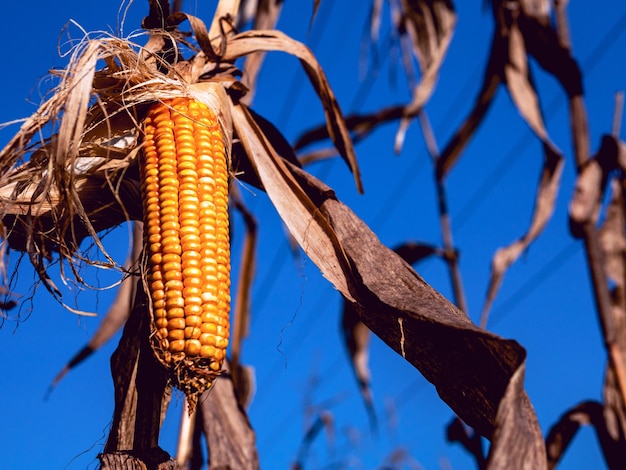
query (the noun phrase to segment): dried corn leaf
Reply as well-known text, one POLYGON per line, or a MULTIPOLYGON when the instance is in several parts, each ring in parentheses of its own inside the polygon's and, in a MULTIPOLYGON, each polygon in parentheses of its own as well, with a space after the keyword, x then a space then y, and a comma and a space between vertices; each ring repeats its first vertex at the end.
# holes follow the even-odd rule
MULTIPOLYGON (((342 330, 344 341, 352 362, 351 362, 368 415, 372 429, 376 430, 378 425, 370 386, 371 374, 369 367, 369 347, 370 331, 361 320, 355 304, 344 301, 342 311, 342 330)), ((435 253, 441 254, 439 249, 433 246, 417 242, 406 242, 393 250, 409 264, 413 264, 435 253)))
POLYGON ((453 418, 446 428, 446 438, 448 442, 454 443, 458 443, 463 446, 465 450, 473 456, 478 469, 486 469, 486 459, 483 448, 483 444, 481 436, 470 429, 457 417, 453 418))
MULTIPOLYGON (((279 155, 284 159, 294 164, 299 166, 300 164, 291 146, 278 129, 269 121, 257 113, 253 109, 248 108, 251 117, 279 155)), ((249 159, 245 158, 239 158, 240 155, 245 155, 245 151, 243 150, 240 142, 236 140, 233 144, 233 156, 232 163, 233 173, 242 177, 250 184, 260 189, 264 189, 262 185, 250 163, 249 159)))
POLYGON ((393 249, 403 260, 412 265, 421 261, 430 256, 434 255, 443 256, 444 254, 443 250, 433 245, 420 242, 406 242, 393 249))
POLYGON ((498 40, 497 32, 495 33, 488 63, 485 72, 482 85, 475 100, 474 106, 465 120, 445 146, 437 161, 436 175, 438 179, 443 180, 454 165, 480 125, 491 105, 502 79, 500 75, 500 69, 503 62, 503 57, 504 51, 502 41, 498 40))
MULTIPOLYGON (((522 7, 516 4, 498 3, 494 10, 496 22, 496 29, 482 87, 475 102, 474 108, 444 149, 438 162, 437 174, 439 178, 443 178, 456 162, 465 147, 482 121, 494 97, 500 82, 505 82, 509 92, 520 113, 537 136, 547 145, 552 146, 544 126, 537 95, 529 75, 527 52, 536 57, 542 47, 541 40, 551 41, 556 38, 554 31, 544 24, 544 16, 533 17, 528 15, 536 14, 544 8, 529 4, 522 7), (538 35, 535 25, 540 26, 542 35, 538 35)), ((552 42, 547 47, 560 58, 564 59, 562 50, 555 51, 552 42)), ((544 55, 544 61, 550 63, 549 55, 544 55)))
MULTIPOLYGON (((510 245, 497 250, 492 260, 492 268, 485 303, 481 317, 481 325, 485 327, 489 311, 500 287, 505 272, 539 235, 553 214, 563 165, 563 158, 550 140, 543 121, 539 100, 530 76, 525 40, 518 23, 523 15, 522 7, 513 5, 494 5, 496 26, 490 58, 483 87, 473 111, 445 149, 437 163, 438 177, 443 178, 473 134, 486 111, 497 85, 501 80, 505 83, 511 97, 521 115, 543 144, 544 155, 544 164, 535 201, 535 206, 529 229, 522 237, 510 245)), ((528 12, 535 13, 538 11, 527 4, 528 12)))
MULTIPOLYGON (((615 344, 611 346, 616 349, 616 355, 626 358, 626 305, 625 268, 626 244, 624 212, 625 211, 623 188, 615 178, 611 183, 611 201, 606 211, 605 219, 599 231, 599 240, 603 255, 605 271, 613 285, 611 298, 612 302, 612 320, 614 331, 615 344)), ((606 431, 610 439, 615 442, 623 441, 626 434, 626 407, 618 383, 618 373, 616 369, 620 364, 610 363, 606 371, 603 393, 604 400, 603 415, 606 426, 606 431)))
POLYGON ((583 236, 585 226, 589 224, 593 225, 597 223, 604 194, 610 173, 618 167, 618 160, 619 148, 618 143, 614 137, 605 135, 602 139, 600 148, 595 156, 585 162, 578 175, 569 209, 569 217, 570 231, 573 236, 578 238, 583 236))
POLYGON ((491 273, 484 307, 481 316, 481 326, 486 327, 488 314, 498 292, 506 271, 539 235, 550 219, 553 213, 564 163, 563 157, 551 146, 544 144, 544 161, 537 192, 534 209, 529 229, 522 237, 506 247, 499 248, 494 255, 491 264, 491 273))
POLYGON ((341 325, 342 329, 342 334, 346 348, 350 356, 352 368, 358 383, 360 392, 370 421, 370 425, 373 430, 377 430, 377 418, 374 406, 372 391, 370 386, 371 380, 371 374, 369 366, 369 349, 370 331, 360 319, 360 316, 356 309, 355 304, 343 301, 343 304, 341 325))
POLYGON ((504 396, 498 407, 493 443, 489 452, 487 470, 508 470, 513 468, 527 470, 539 470, 546 469, 546 451, 542 440, 539 425, 534 415, 534 410, 523 388, 523 384, 525 369, 525 362, 523 362, 514 373, 508 385, 504 396), (519 442, 525 442, 526 446, 520 447, 519 442))
MULTIPOLYGON (((361 114, 352 114, 345 117, 346 126, 353 135, 353 141, 357 142, 365 138, 379 126, 390 121, 401 119, 404 114, 405 105, 397 105, 381 109, 375 113, 361 114)), ((328 139, 330 134, 326 125, 321 125, 310 129, 299 136, 293 146, 294 150, 298 151, 312 144, 322 140, 328 139)))
POLYGON ((406 32, 410 36, 414 54, 418 60, 422 72, 441 62, 441 57, 445 52, 456 23, 456 14, 452 0, 401 0, 401 25, 406 32))
POLYGON ((399 152, 403 144, 405 134, 410 122, 420 111, 429 99, 433 92, 438 78, 440 68, 452 38, 456 21, 456 14, 451 0, 401 0, 401 17, 397 32, 401 35, 408 34, 411 40, 413 52, 420 66, 421 76, 420 81, 413 89, 411 103, 406 107, 396 136, 395 151, 399 152))
POLYGON ((199 400, 197 412, 202 426, 209 452, 209 469, 259 469, 259 464, 255 441, 255 435, 245 413, 238 403, 232 381, 228 374, 223 374, 216 382, 210 391, 206 392, 199 400))
MULTIPOLYGON (((482 435, 492 436, 497 408, 514 373, 523 363, 524 351, 516 342, 499 338, 474 326, 467 317, 427 284, 398 256, 381 244, 370 230, 345 206, 336 199, 332 190, 298 168, 280 160, 250 120, 244 107, 238 106, 233 111, 236 131, 249 155, 270 198, 292 234, 323 273, 348 300, 356 303, 363 322, 400 355, 417 367, 428 380, 435 384, 440 395, 464 421, 476 428, 482 435)), ((533 440, 541 436, 527 434, 519 446, 533 446, 533 440)), ((518 411, 530 421, 535 419, 533 411, 525 408, 518 411)))
POLYGON ((616 470, 623 467, 623 457, 626 453, 626 441, 622 438, 620 442, 611 438, 608 432, 607 425, 603 415, 603 407, 600 403, 593 401, 585 401, 567 410, 551 428, 546 438, 546 447, 548 462, 548 469, 557 468, 559 462, 581 426, 592 425, 595 431, 606 463, 608 468, 616 470))
MULTIPOLYGON (((277 24, 282 10, 283 0, 259 0, 254 11, 253 29, 258 30, 270 30, 275 28, 277 24)), ((265 56, 265 52, 256 52, 247 56, 244 63, 242 80, 249 92, 241 99, 244 104, 249 105, 252 101, 256 87, 256 82, 265 56)))
POLYGON ((223 58, 232 62, 239 57, 258 51, 281 51, 295 56, 299 58, 309 79, 320 99, 324 110, 328 131, 331 139, 339 153, 346 162, 353 173, 358 192, 363 190, 358 166, 351 139, 338 104, 321 67, 309 49, 301 43, 292 39, 280 32, 271 31, 255 31, 245 32, 235 36, 229 41, 227 52, 223 58))
POLYGON ((524 39, 517 23, 517 21, 513 21, 508 30, 508 60, 504 67, 504 72, 505 82, 509 92, 519 112, 536 135, 544 142, 549 144, 549 139, 544 125, 539 103, 539 99, 531 79, 524 39))
POLYGON ((624 290, 625 274, 624 257, 626 254, 626 237, 624 231, 625 224, 623 203, 622 198, 622 190, 617 179, 611 180, 611 199, 609 204, 606 209, 606 214, 603 222, 599 230, 599 241, 602 249, 606 273, 616 288, 624 290))
MULTIPOLYGON (((522 3, 522 10, 518 20, 518 25, 524 39, 525 47, 530 55, 534 57, 542 68, 551 74, 559 81, 570 98, 583 95, 582 73, 567 44, 562 42, 553 26, 549 13, 544 6, 534 9, 529 7, 534 1, 529 0, 522 3)), ((558 12, 567 2, 558 2, 558 12)))
POLYGON ((351 299, 343 272, 351 270, 343 252, 342 248, 327 220, 322 217, 315 204, 306 194, 292 175, 287 163, 280 158, 247 109, 242 105, 237 105, 232 110, 234 128, 255 172, 290 232, 304 250, 318 266, 326 277, 347 297, 351 299))

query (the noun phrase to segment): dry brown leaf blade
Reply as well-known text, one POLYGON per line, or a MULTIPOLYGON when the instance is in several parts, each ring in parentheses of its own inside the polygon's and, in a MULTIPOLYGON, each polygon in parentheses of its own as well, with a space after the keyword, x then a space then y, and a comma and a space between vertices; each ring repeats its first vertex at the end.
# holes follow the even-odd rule
MULTIPOLYGON (((401 105, 387 107, 373 113, 363 114, 353 114, 346 116, 345 121, 347 128, 354 134, 353 141, 356 142, 365 138, 379 126, 391 121, 401 119, 404 113, 405 106, 401 105)), ((318 141, 328 139, 329 135, 328 129, 326 125, 321 125, 310 129, 300 135, 294 144, 293 148, 297 151, 318 141)))
MULTIPOLYGON (((524 350, 515 341, 505 340, 474 326, 466 316, 425 282, 398 256, 380 243, 376 237, 352 211, 336 199, 333 192, 310 175, 297 168, 291 167, 294 175, 334 230, 352 267, 345 275, 363 322, 378 336, 399 354, 421 371, 428 380, 435 385, 440 396, 462 419, 484 436, 492 436, 497 407, 511 378, 524 359, 524 350)), ((342 292, 342 286, 335 286, 342 292)))
POLYGON ((607 275, 615 286, 620 289, 624 289, 625 276, 624 255, 626 252, 626 237, 624 231, 625 224, 624 211, 622 200, 622 191, 618 179, 613 179, 610 184, 611 192, 611 198, 606 210, 605 218, 598 232, 600 245, 601 245, 607 275))
MULTIPOLYGON (((342 331, 345 344, 351 359, 351 365, 359 386, 360 392, 366 408, 372 429, 377 431, 378 421, 374 406, 371 385, 371 374, 369 366, 369 353, 370 331, 362 321, 354 304, 344 301, 342 311, 342 331)), ((429 256, 441 252, 435 246, 417 242, 405 242, 393 250, 409 264, 414 264, 429 256)))
POLYGON ((410 241, 402 244, 394 248, 394 251, 409 264, 412 265, 423 260, 428 257, 434 255, 443 255, 443 251, 439 248, 433 245, 421 242, 410 241))
POLYGON ((413 88, 411 103, 405 108, 396 137, 394 148, 396 152, 400 152, 409 123, 421 110, 433 93, 444 58, 453 35, 456 22, 456 15, 453 4, 450 0, 424 0, 416 1, 402 0, 402 24, 399 33, 406 32, 411 40, 413 53, 417 58, 420 66, 421 74, 420 82, 413 88))
POLYGON ((243 409, 239 406, 233 383, 228 374, 223 374, 215 383, 211 389, 203 394, 199 400, 197 412, 205 435, 209 453, 209 468, 249 469, 253 470, 259 468, 259 464, 255 441, 255 434, 243 409))
POLYGON ((552 470, 557 467, 561 459, 581 426, 589 425, 593 426, 608 468, 617 470, 623 467, 623 457, 626 453, 626 442, 622 437, 621 441, 612 439, 609 434, 606 420, 603 415, 603 405, 594 401, 584 401, 566 411, 550 429, 546 438, 546 447, 548 463, 548 469, 552 470))
POLYGON ((541 233, 552 216, 554 210, 564 164, 564 158, 551 146, 544 144, 545 158, 535 199, 535 205, 529 228, 523 236, 511 244, 498 249, 494 255, 491 264, 491 273, 481 319, 481 326, 485 327, 489 312, 498 292, 505 274, 508 269, 541 233))
POLYGON ((540 428, 530 401, 524 389, 523 384, 525 369, 524 361, 515 372, 499 405, 495 425, 494 439, 489 454, 487 465, 487 470, 508 470, 513 468, 523 470, 547 470, 546 451, 540 428), (520 446, 520 442, 525 444, 520 446))
POLYGON ((484 470, 486 467, 486 458, 484 454, 483 443, 481 436, 466 426, 458 417, 454 417, 446 428, 446 437, 449 443, 458 443, 475 459, 478 470, 484 470))
MULTIPOLYGON (((626 311, 625 262, 626 246, 624 204, 624 189, 617 179, 612 179, 611 184, 611 200, 606 210, 606 215, 598 234, 600 246, 603 254, 605 272, 611 280, 613 285, 611 294, 613 323, 615 344, 611 345, 617 355, 621 354, 622 358, 626 357, 626 311)), ((617 361, 610 361, 606 370, 603 391, 604 402, 602 411, 608 439, 614 443, 625 442, 626 430, 626 407, 619 385, 619 374, 617 361)))
POLYGON ((322 272, 346 297, 351 298, 344 273, 350 270, 348 262, 342 252, 342 248, 332 229, 312 201, 299 186, 287 167, 287 162, 280 158, 264 135, 247 109, 242 105, 232 107, 234 128, 248 157, 264 188, 290 232, 308 255, 320 268, 322 272))
POLYGON ((365 406, 370 422, 371 428, 375 431, 378 426, 371 387, 371 374, 369 366, 369 353, 370 331, 360 319, 360 316, 352 303, 343 301, 343 305, 341 325, 342 329, 342 334, 347 351, 350 356, 352 368, 359 386, 359 390, 365 406))
POLYGON ((546 132, 536 91, 530 78, 527 55, 527 47, 532 48, 528 52, 535 53, 541 46, 534 37, 529 47, 527 43, 529 32, 528 28, 529 18, 520 12, 516 6, 510 9, 503 3, 496 11, 496 31, 493 38, 490 56, 482 86, 472 110, 464 122, 445 147, 437 164, 437 175, 441 180, 457 161, 461 153, 471 139, 487 112, 500 82, 504 81, 513 100, 521 115, 544 144, 553 147, 546 132))
POLYGON ((281 159, 273 150, 244 106, 235 106, 232 111, 235 130, 268 195, 291 233, 321 271, 349 301, 356 302, 363 322, 392 348, 419 369, 428 380, 435 384, 440 395, 462 419, 486 436, 491 436, 498 404, 513 374, 523 361, 525 351, 515 341, 505 340, 475 327, 466 316, 427 284, 398 256, 380 243, 376 237, 352 211, 336 199, 332 190, 302 170, 281 159))
POLYGON ((441 58, 447 48, 456 23, 456 14, 452 0, 402 0, 402 23, 407 33, 411 38, 413 52, 420 64, 420 68, 424 71, 441 62, 441 58))
POLYGON ((475 100, 474 105, 472 109, 461 125, 445 146, 438 159, 436 173, 438 179, 443 180, 447 174, 456 163, 465 148, 482 122, 488 111, 494 98, 501 81, 500 71, 499 67, 502 62, 503 46, 502 41, 498 40, 497 33, 496 33, 492 42, 492 46, 489 61, 484 76, 482 85, 475 100))
POLYGON ((359 192, 363 191, 359 168, 350 135, 342 114, 340 107, 321 67, 309 49, 303 44, 290 38, 281 32, 273 30, 251 31, 242 33, 229 40, 227 49, 224 59, 233 61, 239 57, 258 51, 281 51, 293 55, 299 59, 309 79, 321 101, 326 118, 327 128, 331 139, 339 153, 348 165, 354 176, 356 187, 359 192))
MULTIPOLYGON (((529 54, 533 56, 542 68, 552 75, 559 81, 569 97, 581 96, 583 92, 582 73, 567 44, 562 43, 557 32, 554 28, 549 15, 541 12, 541 8, 535 13, 528 8, 523 6, 522 11, 518 19, 519 28, 524 38, 525 46, 529 54)), ((567 2, 557 2, 557 25, 559 21, 560 12, 567 2)))
POLYGON ((583 235, 585 225, 590 224, 595 225, 598 220, 603 197, 610 173, 618 167, 619 144, 613 136, 604 135, 601 141, 600 148, 594 157, 586 161, 580 171, 575 184, 574 193, 569 208, 569 221, 571 234, 577 238, 583 235))
POLYGON ((504 65, 504 72, 505 82, 509 92, 519 112, 536 135, 546 144, 550 144, 546 130, 544 125, 539 103, 539 99, 534 86, 530 78, 530 73, 525 45, 523 36, 516 21, 510 25, 508 32, 508 61, 504 65))

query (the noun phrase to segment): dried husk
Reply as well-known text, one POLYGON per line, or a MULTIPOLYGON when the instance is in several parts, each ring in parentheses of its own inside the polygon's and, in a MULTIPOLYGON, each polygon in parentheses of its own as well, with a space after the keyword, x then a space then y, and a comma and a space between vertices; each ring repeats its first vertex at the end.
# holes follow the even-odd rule
MULTIPOLYGON (((84 225, 83 233, 96 239, 99 230, 140 216, 137 175, 138 129, 146 104, 178 95, 204 96, 203 92, 184 81, 202 79, 225 92, 218 99, 225 121, 230 111, 234 129, 244 151, 232 158, 247 160, 253 174, 239 176, 260 181, 295 239, 346 299, 354 305, 364 323, 435 385, 440 396, 459 416, 483 435, 494 439, 493 456, 507 446, 495 442, 513 426, 520 426, 516 445, 536 468, 541 468, 541 436, 522 384, 525 352, 515 341, 506 340, 475 327, 467 317, 433 289, 399 257, 380 243, 375 236, 326 186, 280 156, 247 107, 237 101, 242 92, 227 62, 255 51, 281 50, 299 57, 323 103, 333 141, 350 166, 360 187, 354 151, 341 111, 318 64, 306 48, 275 31, 258 31, 221 39, 224 53, 217 67, 210 41, 201 41, 196 29, 204 27, 200 21, 190 21, 202 50, 191 60, 171 67, 152 51, 144 57, 129 42, 109 37, 86 41, 77 51, 57 93, 24 123, 17 135, 0 154, 0 167, 7 170, 0 179, 0 215, 24 224, 32 243, 20 248, 32 251, 33 245, 45 249, 48 238, 29 217, 52 226, 59 255, 49 249, 44 254, 71 258, 76 248, 73 225, 84 225), (101 199, 102 188, 92 181, 113 181, 109 205, 100 209, 97 225, 88 202, 101 199), (46 141, 29 144, 46 123, 54 123, 59 115, 64 121, 46 141), (39 152, 26 163, 18 164, 33 148, 39 152), (104 71, 90 70, 102 61, 108 65, 104 71), (133 190, 126 194, 118 188, 126 185, 133 190), (512 397, 504 408, 500 405, 504 397, 512 397), (80 81, 93 76, 89 86, 80 81), (77 64, 88 70, 76 70, 77 64)), ((187 373, 175 370, 172 379, 194 395, 213 377, 189 377, 187 373)), ((40 249, 33 258, 41 276, 46 276, 40 249)), ((9 241, 19 232, 9 230, 9 241)))

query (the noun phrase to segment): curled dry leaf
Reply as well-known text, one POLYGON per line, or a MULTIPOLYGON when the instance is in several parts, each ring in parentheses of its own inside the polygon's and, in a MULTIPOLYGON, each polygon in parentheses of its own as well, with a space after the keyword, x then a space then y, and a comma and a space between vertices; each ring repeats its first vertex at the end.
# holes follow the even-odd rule
POLYGON ((458 442, 469 453, 473 456, 479 470, 484 470, 486 467, 486 459, 484 453, 482 440, 480 435, 474 432, 465 425, 458 417, 454 417, 452 421, 448 425, 446 429, 446 437, 449 442, 453 443, 458 442))
MULTIPOLYGON (((561 40, 559 33, 553 26, 548 9, 540 4, 544 4, 545 0, 538 2, 539 8, 529 8, 533 0, 521 2, 521 12, 518 18, 518 25, 523 37, 525 47, 530 55, 534 57, 542 68, 555 77, 560 83, 569 97, 581 96, 583 92, 582 73, 569 48, 568 41, 561 40)), ((564 7, 567 2, 558 2, 557 17, 560 12, 564 12, 564 7)), ((561 23, 557 19, 557 26, 561 23)))
POLYGON ((255 434, 251 427, 245 412, 239 405, 232 382, 228 374, 223 374, 216 382, 211 390, 202 395, 198 403, 197 411, 210 452, 209 461, 209 468, 259 469, 259 464, 255 441, 255 434))
POLYGON ((436 175, 438 179, 443 180, 454 165, 480 125, 490 107, 499 85, 502 81, 499 71, 499 67, 502 60, 503 48, 502 42, 497 40, 497 36, 494 33, 490 56, 486 69, 481 87, 475 100, 473 108, 463 123, 458 129, 445 146, 437 161, 436 175))
MULTIPOLYGON (((353 140, 356 142, 365 138, 379 126, 393 120, 398 120, 403 116, 405 106, 399 105, 381 109, 375 113, 361 114, 353 114, 346 116, 345 120, 346 126, 353 135, 353 140)), ((309 130, 300 135, 294 144, 293 148, 298 151, 318 141, 330 138, 327 125, 320 125, 309 130)))
MULTIPOLYGON (((469 115, 445 147, 438 162, 437 175, 442 179, 453 166, 485 116, 500 83, 504 82, 521 115, 544 144, 553 147, 544 126, 537 94, 529 73, 527 54, 533 55, 546 70, 554 74, 564 75, 550 62, 553 57, 569 71, 578 70, 568 51, 559 45, 556 33, 550 25, 548 16, 540 13, 546 9, 541 6, 537 7, 526 1, 521 4, 500 2, 493 5, 496 24, 490 55, 482 85, 474 106, 469 115)), ((571 77, 562 76, 562 84, 572 93, 580 92, 580 70, 576 75, 571 77)))
POLYGON ((534 209, 529 229, 522 237, 511 244, 497 250, 492 260, 490 278, 485 303, 481 317, 481 326, 485 327, 487 322, 487 316, 494 301, 506 271, 539 235, 553 214, 565 159, 551 146, 544 144, 544 165, 542 169, 536 197, 534 209))
POLYGON ((98 328, 86 346, 81 349, 64 367, 56 376, 51 385, 51 389, 55 387, 66 374, 112 338, 124 324, 129 316, 134 303, 136 285, 138 280, 137 271, 143 247, 143 222, 134 222, 130 257, 124 266, 124 270, 128 273, 122 280, 112 304, 103 318, 98 328))
POLYGON ((501 81, 505 83, 511 97, 521 115, 542 143, 544 152, 544 164, 535 201, 535 206, 529 229, 522 237, 508 246, 498 249, 492 260, 492 271, 481 319, 481 325, 486 326, 487 316, 501 284, 505 272, 540 234, 553 214, 564 162, 563 157, 550 140, 543 121, 539 99, 530 75, 526 47, 526 38, 518 23, 526 14, 539 15, 540 10, 529 5, 494 4, 496 24, 490 58, 481 92, 474 108, 465 122, 446 147, 437 163, 437 176, 442 179, 455 162, 462 150, 469 141, 488 108, 497 86, 501 81))
POLYGON ((594 157, 586 161, 580 171, 575 184, 574 193, 569 208, 569 217, 570 231, 573 236, 578 238, 584 235, 584 226, 589 224, 593 225, 597 223, 604 194, 610 173, 618 167, 619 144, 614 137, 606 135, 602 137, 600 148, 594 157))
POLYGON ((614 285, 620 289, 624 289, 625 276, 624 255, 626 252, 626 237, 624 231, 625 224, 624 215, 624 210, 622 198, 622 190, 620 186, 620 182, 616 179, 612 179, 610 184, 611 192, 611 197, 610 202, 606 209, 606 214, 603 222, 599 230, 599 239, 603 254, 605 265, 605 270, 614 285))
MULTIPOLYGON (((369 349, 370 331, 360 318, 354 304, 344 301, 342 311, 342 331, 346 348, 352 361, 352 365, 369 418, 372 429, 376 430, 378 425, 373 400, 372 392, 370 387, 371 377, 369 366, 369 349)), ((431 245, 418 242, 407 242, 393 249, 397 254, 409 264, 413 264, 433 254, 441 254, 441 250, 431 245)))
POLYGON ((396 137, 395 151, 399 152, 403 144, 405 134, 410 122, 420 111, 429 99, 433 92, 438 78, 440 68, 452 38, 456 22, 456 14, 451 0, 422 0, 416 1, 402 0, 400 24, 396 26, 400 35, 406 34, 410 37, 413 53, 418 60, 421 73, 420 81, 413 89, 411 103, 405 108, 396 137))
MULTIPOLYGON (((483 435, 492 437, 497 407, 513 375, 523 363, 525 352, 515 341, 505 340, 475 327, 467 317, 420 278, 402 259, 380 243, 373 233, 344 205, 337 200, 332 190, 303 171, 280 159, 247 116, 244 106, 237 106, 233 111, 235 127, 242 144, 254 161, 254 166, 269 196, 291 233, 312 260, 348 301, 353 302, 363 322, 400 355, 417 367, 427 379, 435 385, 440 395, 462 419, 483 435)), ((537 435, 526 434, 518 446, 532 446, 537 435)), ((530 421, 535 418, 531 408, 524 408, 518 412, 530 421)))
POLYGON ((548 467, 551 470, 557 467, 559 462, 581 426, 589 425, 593 426, 607 464, 610 469, 620 469, 623 465, 623 457, 626 451, 625 441, 622 436, 621 442, 613 440, 608 433, 607 424, 604 418, 602 404, 594 401, 585 401, 567 410, 551 428, 546 438, 546 444, 548 467))
POLYGON ((504 78, 509 92, 519 112, 533 131, 544 143, 549 144, 549 139, 543 121, 538 97, 534 86, 531 79, 524 39, 518 25, 516 15, 511 15, 514 17, 508 29, 508 59, 504 66, 504 78))
POLYGON ((309 49, 301 43, 292 39, 278 31, 251 31, 238 34, 229 42, 227 52, 224 57, 225 60, 234 60, 239 57, 257 51, 283 51, 299 58, 307 75, 320 99, 324 110, 328 131, 331 139, 340 154, 344 159, 353 173, 358 191, 363 191, 359 170, 351 139, 338 104, 321 67, 309 49))
POLYGON ((546 453, 539 426, 529 399, 524 390, 523 383, 525 368, 525 362, 523 362, 514 373, 508 385, 504 396, 498 407, 493 442, 489 453, 487 465, 487 470, 506 470, 514 468, 522 470, 543 470, 547 468, 546 461, 546 453), (519 442, 524 442, 526 446, 520 447, 519 442))
MULTIPOLYGON (((605 270, 613 285, 611 299, 615 342, 612 346, 616 354, 620 354, 622 358, 626 357, 626 288, 624 284, 625 268, 624 264, 626 249, 626 239, 624 231, 624 189, 615 178, 611 183, 611 201, 607 208, 604 221, 599 231, 599 239, 603 255, 605 270)), ((603 394, 604 399, 603 410, 603 415, 608 437, 615 443, 623 442, 626 435, 626 408, 619 384, 620 371, 615 369, 620 365, 614 361, 607 366, 603 394)))

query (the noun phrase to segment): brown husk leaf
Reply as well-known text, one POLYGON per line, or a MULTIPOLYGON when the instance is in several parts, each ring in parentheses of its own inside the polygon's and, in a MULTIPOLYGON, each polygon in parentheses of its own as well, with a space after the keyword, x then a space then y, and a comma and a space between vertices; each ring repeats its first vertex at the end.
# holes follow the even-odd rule
MULTIPOLYGON (((229 374, 224 374, 217 380, 212 389, 201 397, 198 404, 198 417, 205 435, 210 454, 209 459, 209 468, 215 468, 248 469, 252 470, 260 468, 256 449, 254 432, 251 427, 245 412, 239 403, 232 381, 229 374)), ((229 370, 226 363, 224 369, 229 370)))
POLYGON ((433 93, 444 58, 452 38, 456 22, 456 14, 451 0, 422 0, 416 1, 402 0, 400 8, 401 17, 397 26, 399 35, 408 35, 412 47, 413 55, 417 58, 421 74, 419 83, 413 87, 411 103, 405 109, 396 136, 395 151, 400 153, 406 132, 411 121, 421 110, 433 93))
MULTIPOLYGON (((509 380, 524 361, 524 351, 516 342, 499 338, 474 326, 465 315, 429 286, 399 257, 379 242, 371 231, 345 206, 336 199, 332 190, 308 174, 281 159, 270 146, 242 105, 233 109, 235 129, 245 149, 254 160, 253 165, 270 198, 293 236, 324 274, 356 309, 362 321, 392 348, 419 369, 437 388, 440 395, 462 419, 486 436, 492 437, 498 405, 509 384, 509 380)), ((533 439, 542 441, 540 434, 525 434, 520 446, 535 446, 533 439)), ((533 410, 525 407, 518 410, 518 414, 531 422, 535 419, 533 410)))
MULTIPOLYGON (((521 422, 528 431, 520 433, 516 448, 526 449, 531 457, 538 455, 541 436, 534 424, 536 418, 521 389, 525 352, 520 345, 477 328, 466 316, 426 283, 406 262, 382 244, 360 219, 336 198, 332 190, 296 166, 281 158, 246 106, 229 102, 235 132, 246 154, 237 157, 247 160, 294 238, 330 281, 355 308, 364 324, 413 365, 434 385, 442 398, 464 421, 489 438, 505 437, 508 426, 521 422), (523 397, 500 405, 505 396, 523 397)), ((188 93, 204 100, 207 94, 178 80, 177 71, 165 67, 165 74, 154 65, 142 60, 127 42, 111 38, 85 42, 89 57, 78 56, 72 63, 85 63, 92 67, 102 60, 109 69, 92 75, 94 79, 90 87, 79 81, 84 75, 71 67, 66 75, 70 81, 76 79, 80 87, 67 87, 67 80, 50 101, 43 104, 40 112, 25 122, 18 134, 0 154, 0 168, 7 171, 0 176, 0 215, 34 215, 51 220, 54 228, 71 226, 75 218, 56 213, 69 204, 89 235, 96 237, 97 228, 91 223, 87 203, 100 200, 101 187, 91 184, 99 175, 109 181, 112 174, 136 189, 137 180, 121 171, 134 166, 137 152, 137 123, 141 118, 141 106, 152 101, 188 93), (35 145, 40 151, 28 164, 17 165, 44 124, 71 110, 75 119, 61 126, 64 135, 53 134, 51 138, 35 145), (125 137, 122 152, 115 152, 112 138, 125 137), (124 116, 117 129, 109 126, 111 116, 124 116), (103 161, 93 157, 105 157, 105 171, 98 167, 103 161), (75 103, 73 110, 63 109, 67 102, 75 103), (20 182, 33 182, 25 188, 15 186, 20 182), (70 100, 67 95, 78 91, 81 95, 70 100), (75 127, 72 123, 85 122, 86 128, 75 127), (65 163, 67 154, 71 156, 69 168, 65 163), (18 195, 22 197, 20 204, 13 204, 18 195)), ((227 61, 255 51, 281 50, 296 55, 300 59, 323 103, 333 141, 352 169, 360 189, 358 170, 347 128, 321 69, 308 49, 278 32, 257 31, 228 38, 223 59, 227 61)), ((194 57, 189 76, 203 76, 216 82, 215 87, 240 93, 229 68, 218 69, 209 61, 209 50, 194 57)), ((117 206, 102 208, 99 229, 119 222, 118 218, 108 218, 109 212, 117 210, 129 219, 141 212, 137 192, 126 201, 115 185, 111 195, 117 206)), ((63 246, 62 256, 70 257, 77 246, 64 241, 68 230, 56 232, 55 241, 63 246)), ((204 386, 212 377, 194 377, 191 384, 178 384, 183 387, 204 386)), ((187 373, 174 368, 173 380, 187 379, 187 373)), ((29 233, 43 239, 43 235, 34 229, 29 233)), ((229 106, 219 108, 227 113, 229 106)))

